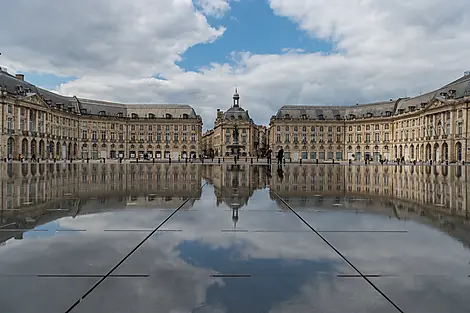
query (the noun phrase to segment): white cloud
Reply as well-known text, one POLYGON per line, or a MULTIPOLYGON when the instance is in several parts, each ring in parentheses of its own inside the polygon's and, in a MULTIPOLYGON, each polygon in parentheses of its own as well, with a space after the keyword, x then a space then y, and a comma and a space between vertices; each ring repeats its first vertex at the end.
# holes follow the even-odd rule
POLYGON ((204 14, 216 17, 222 17, 230 8, 230 3, 229 5, 230 0, 195 0, 195 2, 201 9, 204 14))
POLYGON ((469 68, 468 59, 470 52, 470 19, 467 14, 470 4, 467 0, 454 0, 450 6, 445 0, 388 1, 334 0, 326 2, 319 0, 270 0, 269 4, 277 15, 287 17, 311 35, 334 43, 334 53, 285 53, 260 55, 236 51, 230 56, 232 60, 226 64, 211 64, 197 72, 186 72, 174 64, 188 48, 199 43, 209 43, 224 35, 224 28, 217 29, 209 25, 204 15, 220 16, 230 9, 228 1, 200 0, 198 12, 190 0, 157 1, 143 0, 131 2, 122 0, 72 1, 66 6, 54 0, 46 0, 39 6, 31 5, 29 1, 19 0, 7 4, 7 15, 0 22, 0 35, 3 39, 2 48, 8 67, 77 76, 77 80, 61 85, 57 91, 85 97, 130 102, 174 102, 191 104, 204 119, 205 127, 212 127, 216 108, 226 109, 231 105, 233 89, 237 84, 241 95, 241 105, 249 110, 256 122, 266 124, 279 107, 285 104, 348 104, 386 100, 403 96, 412 96, 438 87, 458 77, 469 68), (163 76, 166 80, 152 78, 157 74, 163 76), (9 25, 15 25, 14 32, 9 25))

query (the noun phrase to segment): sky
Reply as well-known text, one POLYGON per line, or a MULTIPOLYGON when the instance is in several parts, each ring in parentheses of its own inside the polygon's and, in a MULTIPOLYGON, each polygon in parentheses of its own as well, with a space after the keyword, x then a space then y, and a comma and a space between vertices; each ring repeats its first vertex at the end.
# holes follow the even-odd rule
POLYGON ((128 103, 171 103, 190 104, 203 119, 205 130, 213 127, 217 107, 226 111, 232 104, 232 95, 237 86, 241 97, 240 102, 257 124, 266 124, 282 105, 297 104, 343 105, 373 102, 415 95, 432 90, 462 76, 463 72, 470 69, 470 0, 453 0, 451 6, 444 0, 231 0, 44 0, 40 1, 16 0, 6 2, 1 9, 5 13, 0 20, 0 65, 7 67, 10 73, 24 72, 25 79, 39 86, 66 95, 128 103))

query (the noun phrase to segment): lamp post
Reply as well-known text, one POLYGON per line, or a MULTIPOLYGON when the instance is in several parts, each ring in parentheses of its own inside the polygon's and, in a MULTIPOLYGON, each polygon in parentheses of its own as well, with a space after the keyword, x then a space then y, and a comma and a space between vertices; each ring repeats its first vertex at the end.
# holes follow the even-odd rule
MULTIPOLYGON (((4 125, 5 113, 5 100, 7 96, 7 91, 6 87, 1 87, 0 85, 0 95, 2 107, 2 112, 1 127, 1 131, 2 137, 5 133, 4 125)), ((1 146, 1 158, 4 158, 4 144, 2 141, 1 146)))

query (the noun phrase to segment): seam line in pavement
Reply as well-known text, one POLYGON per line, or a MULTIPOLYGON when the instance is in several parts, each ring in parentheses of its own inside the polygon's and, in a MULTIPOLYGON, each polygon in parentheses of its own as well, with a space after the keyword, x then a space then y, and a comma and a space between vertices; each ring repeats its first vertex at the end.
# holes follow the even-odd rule
POLYGON ((274 195, 280 199, 282 203, 288 207, 292 212, 294 214, 308 227, 323 241, 332 249, 347 263, 372 287, 380 294, 396 309, 400 312, 403 313, 405 312, 396 304, 382 291, 365 275, 355 266, 336 248, 324 237, 313 227, 294 210, 287 202, 274 191, 270 190, 274 195))
POLYGON ((123 263, 145 243, 151 236, 157 232, 160 227, 161 227, 173 216, 191 199, 206 186, 207 183, 204 183, 199 189, 192 194, 177 208, 167 217, 150 233, 135 247, 123 258, 115 265, 99 280, 81 297, 74 303, 73 303, 71 307, 64 312, 69 313, 82 301, 102 283, 107 277, 111 276, 114 271, 123 263))

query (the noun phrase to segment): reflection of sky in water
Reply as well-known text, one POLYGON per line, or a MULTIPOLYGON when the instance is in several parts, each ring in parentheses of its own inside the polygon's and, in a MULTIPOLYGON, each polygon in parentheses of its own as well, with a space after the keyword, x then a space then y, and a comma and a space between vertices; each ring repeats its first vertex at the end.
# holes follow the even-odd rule
MULTIPOLYGON (((373 193, 355 194, 355 201, 346 198, 346 187, 337 195, 318 197, 320 191, 295 185, 289 173, 306 169, 313 172, 314 167, 285 167, 283 183, 278 186, 276 167, 272 171, 271 185, 266 178, 266 168, 247 168, 237 177, 237 170, 216 166, 202 168, 206 175, 197 174, 196 185, 209 181, 201 192, 187 189, 174 196, 181 182, 158 185, 156 176, 147 181, 136 175, 136 181, 127 185, 136 189, 149 188, 138 194, 133 191, 123 195, 116 185, 111 193, 107 185, 99 182, 90 187, 84 182, 79 187, 95 194, 78 202, 59 193, 47 213, 41 203, 34 212, 34 201, 28 201, 27 211, 18 213, 19 225, 36 226, 36 231, 25 232, 22 240, 8 240, 16 243, 0 247, 0 268, 2 273, 30 274, 44 273, 75 274, 104 274, 144 239, 148 233, 163 221, 192 193, 195 197, 162 227, 168 231, 159 231, 118 268, 119 274, 150 274, 149 278, 106 279, 73 313, 132 312, 136 303, 144 313, 151 308, 160 308, 167 312, 287 312, 392 312, 388 303, 360 278, 342 278, 337 275, 356 273, 335 252, 324 243, 266 187, 277 188, 279 192, 301 217, 316 229, 365 274, 392 274, 393 277, 373 278, 374 282, 407 312, 464 312, 470 305, 468 295, 470 290, 469 271, 470 250, 464 242, 470 242, 468 222, 464 217, 443 216, 435 208, 397 199, 373 198, 373 193), (232 209, 235 202, 240 207, 236 229, 247 233, 233 233, 232 209), (242 278, 210 277, 210 274, 249 274, 253 276, 242 278), (403 232, 386 234, 369 232, 374 230, 403 232), (99 194, 100 190, 107 190, 106 197, 99 194), (145 197, 153 193, 151 202, 145 197), (276 230, 264 233, 255 230, 276 230)), ((0 298, 0 312, 36 312, 38 308, 51 312, 64 312, 68 305, 83 295, 92 284, 74 292, 77 280, 37 280, 36 276, 22 279, 11 277, 0 281, 0 288, 6 292, 0 298), (68 301, 63 308, 54 307, 48 291, 53 285, 57 296, 68 301)), ((414 179, 416 184, 424 182, 429 193, 439 193, 439 200, 455 199, 451 192, 458 192, 457 202, 465 200, 467 185, 461 180, 456 183, 456 168, 450 167, 445 183, 437 182, 438 176, 417 175, 419 170, 417 166, 415 174, 405 173, 392 185, 407 193, 409 185, 396 185, 401 180, 414 179), (429 187, 430 180, 436 180, 434 187, 429 187)), ((333 183, 338 176, 342 180, 350 167, 324 167, 333 170, 333 183)), ((14 221, 15 215, 8 211, 5 223, 14 221)), ((318 185, 321 174, 317 171, 314 176, 318 185)), ((4 239, 17 234, 4 232, 4 239)), ((173 165, 167 169, 173 171, 181 167, 173 165)), ((388 166, 390 175, 397 168, 388 166)), ((427 195, 424 202, 435 201, 427 195)), ((328 185, 326 173, 323 181, 328 185)))
POLYGON ((179 257, 193 266, 208 268, 218 274, 248 274, 253 276, 249 278, 225 278, 223 284, 213 284, 207 289, 206 304, 212 307, 223 307, 228 312, 268 312, 275 304, 289 300, 299 293, 299 288, 307 283, 311 283, 316 274, 329 275, 334 275, 336 264, 342 263, 341 261, 323 260, 312 260, 258 259, 245 258, 240 252, 248 242, 240 242, 227 248, 213 248, 208 244, 197 241, 183 241, 176 247, 180 252, 179 257))

